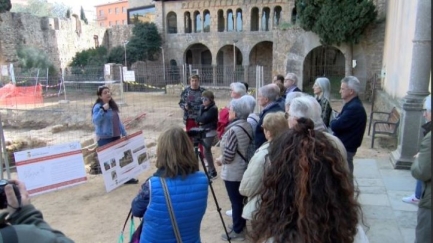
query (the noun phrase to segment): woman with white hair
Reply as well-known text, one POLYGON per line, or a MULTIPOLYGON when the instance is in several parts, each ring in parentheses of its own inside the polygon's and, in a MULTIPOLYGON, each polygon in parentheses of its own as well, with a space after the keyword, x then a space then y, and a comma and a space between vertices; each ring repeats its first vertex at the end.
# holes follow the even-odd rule
POLYGON ((422 189, 420 199, 418 205, 416 233, 415 243, 427 242, 431 242, 431 178, 432 180, 431 171, 431 129, 432 131, 431 122, 431 94, 426 99, 424 103, 424 111, 423 115, 427 122, 423 127, 426 131, 426 133, 420 145, 419 153, 411 167, 411 172, 413 177, 422 183, 422 189))
MULTIPOLYGON (((219 139, 221 139, 225 130, 225 129, 229 123, 229 118, 228 120, 229 114, 229 107, 227 106, 220 110, 218 117, 217 128, 217 135, 219 139)), ((230 97, 233 99, 237 99, 245 95, 247 91, 247 87, 244 83, 240 82, 234 82, 230 84, 230 89, 231 89, 230 93, 230 97)))
POLYGON ((313 121, 314 125, 314 130, 323 132, 327 138, 331 141, 340 152, 344 159, 345 160, 347 169, 349 169, 347 161, 347 153, 345 148, 341 141, 336 137, 328 133, 326 128, 321 117, 321 108, 317 101, 311 96, 304 95, 306 96, 299 97, 292 100, 287 115, 288 122, 289 128, 293 128, 297 124, 297 120, 301 118, 307 118, 313 121))
POLYGON ((307 94, 300 92, 292 92, 288 94, 287 93, 285 100, 285 109, 286 113, 289 111, 290 105, 293 99, 298 98, 296 97, 306 96, 307 94))
MULTIPOLYGON (((232 99, 230 103, 229 114, 229 123, 223 136, 220 144, 221 152, 221 156, 216 159, 216 164, 220 166, 222 165, 221 174, 221 179, 223 180, 231 203, 233 227, 228 236, 233 240, 245 240, 245 234, 244 229, 247 222, 242 217, 243 203, 244 197, 240 194, 239 189, 243 174, 247 168, 247 162, 241 157, 245 157, 250 143, 250 139, 253 135, 252 128, 247 121, 247 119, 250 113, 250 104, 244 99, 232 99)), ((223 241, 228 241, 227 235, 223 234, 221 237, 223 241)))
POLYGON ((322 117, 324 124, 328 127, 329 127, 330 117, 331 117, 332 109, 330 103, 330 90, 331 88, 329 79, 325 77, 316 78, 313 88, 314 95, 316 99, 319 103, 322 109, 321 117, 322 117))

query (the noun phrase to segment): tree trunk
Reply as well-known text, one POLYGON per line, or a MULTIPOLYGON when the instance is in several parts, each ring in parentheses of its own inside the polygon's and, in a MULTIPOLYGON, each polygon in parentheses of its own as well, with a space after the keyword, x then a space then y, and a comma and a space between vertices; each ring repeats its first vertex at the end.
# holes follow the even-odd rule
POLYGON ((349 45, 349 51, 347 52, 346 59, 345 72, 345 76, 349 76, 353 75, 352 61, 353 57, 353 45, 351 42, 349 45))

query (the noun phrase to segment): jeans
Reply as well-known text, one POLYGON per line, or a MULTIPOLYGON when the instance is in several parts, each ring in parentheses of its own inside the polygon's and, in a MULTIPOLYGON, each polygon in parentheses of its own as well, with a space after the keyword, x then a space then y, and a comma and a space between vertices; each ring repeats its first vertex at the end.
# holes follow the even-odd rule
POLYGON ((418 200, 419 199, 421 198, 422 190, 422 182, 419 180, 417 180, 416 185, 415 192, 415 196, 418 200))
POLYGON ((212 152, 211 153, 212 143, 215 136, 203 138, 202 142, 204 149, 204 156, 206 159, 208 163, 208 171, 209 173, 213 171, 215 171, 215 169, 212 152))
POLYGON ((224 181, 227 192, 231 203, 232 211, 233 231, 236 233, 241 233, 244 228, 246 224, 246 220, 242 217, 244 197, 239 193, 240 181, 224 181))
POLYGON ((120 137, 119 135, 118 137, 104 138, 102 138, 97 141, 98 147, 100 147, 115 141, 121 138, 120 137))
POLYGON ((347 160, 351 176, 352 174, 353 176, 354 167, 353 163, 353 159, 356 153, 357 152, 347 152, 347 160))

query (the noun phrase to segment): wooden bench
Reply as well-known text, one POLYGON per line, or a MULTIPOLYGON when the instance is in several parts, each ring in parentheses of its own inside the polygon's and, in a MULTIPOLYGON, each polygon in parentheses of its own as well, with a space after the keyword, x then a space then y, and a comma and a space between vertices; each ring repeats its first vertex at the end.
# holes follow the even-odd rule
POLYGON ((394 106, 390 113, 386 112, 372 112, 370 115, 370 119, 369 126, 368 135, 370 135, 370 133, 372 122, 373 124, 373 129, 371 147, 372 149, 374 146, 374 140, 376 135, 379 134, 384 134, 392 136, 395 136, 400 122, 400 115, 395 107, 394 106), (376 120, 372 118, 374 118, 374 114, 379 114, 388 116, 386 120, 376 120))

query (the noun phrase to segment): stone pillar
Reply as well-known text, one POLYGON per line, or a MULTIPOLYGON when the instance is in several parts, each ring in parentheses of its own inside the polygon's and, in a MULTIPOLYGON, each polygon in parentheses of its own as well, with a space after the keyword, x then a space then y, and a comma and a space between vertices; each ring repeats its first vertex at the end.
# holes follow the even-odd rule
MULTIPOLYGON (((248 71, 249 65, 243 65, 244 69, 244 82, 248 83, 249 79, 249 73, 248 71)), ((252 89, 256 87, 254 87, 249 87, 249 89, 252 89)))
POLYGON ((414 160, 414 156, 418 151, 420 142, 422 138, 420 131, 420 126, 425 122, 422 116, 423 99, 429 94, 428 90, 430 77, 431 63, 431 0, 419 0, 417 7, 415 30, 412 49, 412 60, 410 70, 410 75, 409 90, 403 101, 403 112, 400 123, 400 136, 397 149, 391 153, 391 160, 395 169, 409 169, 414 160))
POLYGON ((259 17, 258 15, 259 18, 258 31, 262 31, 262 16, 263 10, 260 10, 259 8, 259 17))

